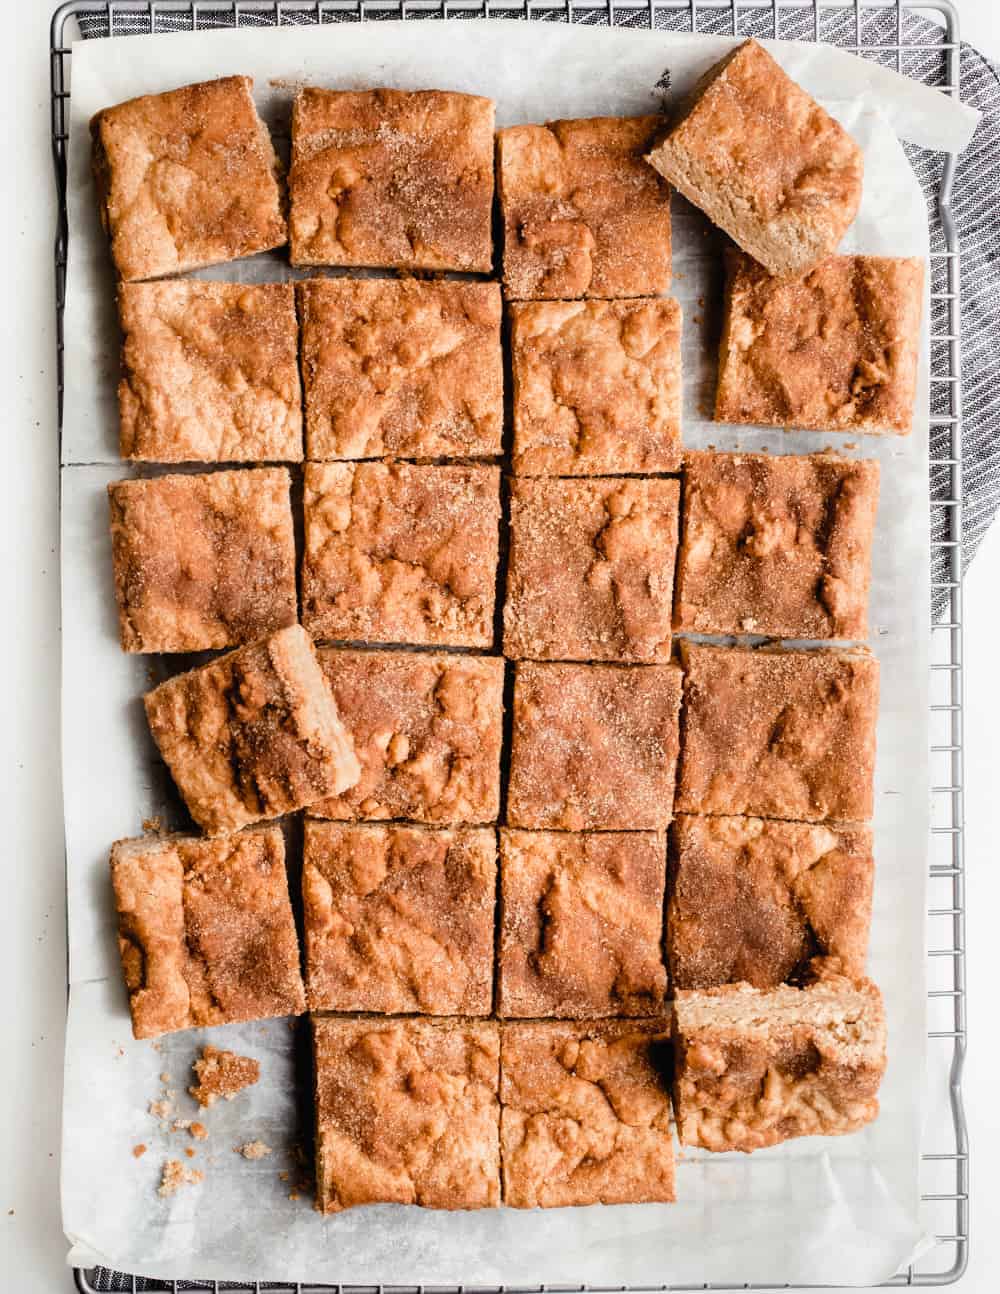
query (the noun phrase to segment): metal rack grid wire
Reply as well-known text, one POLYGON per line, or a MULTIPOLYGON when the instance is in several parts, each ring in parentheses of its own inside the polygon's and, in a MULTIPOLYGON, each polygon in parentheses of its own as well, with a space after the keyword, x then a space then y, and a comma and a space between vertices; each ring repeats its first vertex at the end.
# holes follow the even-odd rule
MULTIPOLYGON (((962 542, 963 525, 960 247, 950 204, 957 158, 909 150, 927 195, 931 237, 931 459, 930 506, 932 565, 932 730, 933 806, 928 922, 928 1044, 931 1070, 948 1089, 938 1093, 948 1114, 925 1132, 923 1208, 935 1245, 916 1263, 886 1282, 890 1286, 952 1284, 967 1265, 969 1236, 969 1147, 960 1086, 966 1049, 965 894, 963 763, 962 542)), ((603 0, 69 0, 55 11, 51 25, 51 134, 58 195, 55 270, 60 425, 63 387, 63 319, 69 238, 66 204, 66 152, 69 120, 71 39, 80 34, 109 36, 209 29, 239 25, 274 26, 405 19, 498 18, 822 41, 879 61, 957 98, 960 94, 961 51, 957 11, 948 0, 603 0)), ((478 1294, 470 1287, 349 1287, 290 1282, 173 1282, 130 1277, 124 1287, 132 1292, 245 1290, 297 1294, 478 1294)), ((112 1288, 110 1272, 76 1270, 76 1287, 85 1293, 112 1288)), ((650 1286, 656 1291, 788 1288, 779 1285, 650 1286)), ((530 1293, 568 1289, 587 1291, 589 1287, 535 1286, 530 1293)))

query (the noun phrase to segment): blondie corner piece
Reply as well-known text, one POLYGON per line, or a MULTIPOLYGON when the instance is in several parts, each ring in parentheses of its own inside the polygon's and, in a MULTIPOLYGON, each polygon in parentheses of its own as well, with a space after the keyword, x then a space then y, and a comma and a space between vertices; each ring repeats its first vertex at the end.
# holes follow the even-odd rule
POLYGON ((749 39, 708 71, 648 156, 648 161, 682 193, 772 274, 801 274, 834 250, 856 214, 862 192, 863 154, 851 136, 791 78, 759 43, 749 39))
POLYGON ((701 992, 680 991, 674 1003, 675 1100, 678 1134, 682 1145, 699 1146, 711 1151, 751 1151, 800 1136, 848 1134, 877 1118, 879 1107, 877 1096, 886 1063, 886 1026, 881 994, 872 982, 829 975, 803 989, 785 986, 764 993, 742 983, 701 992))
POLYGON ((172 835, 119 841, 112 847, 110 863, 118 918, 119 947, 135 1037, 141 1039, 183 1029, 302 1013, 306 1007, 299 967, 299 951, 285 873, 283 836, 278 828, 245 831, 215 840, 172 835))
POLYGON ((668 1202, 675 1200, 674 1155, 671 1127, 669 1022, 665 1019, 647 1021, 561 1022, 502 1025, 501 1068, 501 1134, 505 1204, 517 1208, 668 1202))
POLYGON ((293 812, 325 797, 342 793, 358 780, 360 767, 306 632, 295 624, 260 641, 223 656, 202 667, 174 677, 146 695, 145 704, 150 730, 194 820, 211 836, 233 831, 253 822, 293 812))
POLYGON ((254 107, 251 77, 231 76, 134 99, 100 111, 92 120, 93 163, 102 220, 120 279, 126 280, 154 278, 227 261, 284 245, 287 237, 276 176, 277 162, 269 134, 254 107))
POLYGON ((499 1067, 499 1032, 496 1023, 446 1021, 313 1018, 316 1127, 317 1208, 324 1213, 336 1213, 355 1206, 379 1203, 401 1203, 448 1210, 494 1207, 500 1204, 498 1071, 499 1067))

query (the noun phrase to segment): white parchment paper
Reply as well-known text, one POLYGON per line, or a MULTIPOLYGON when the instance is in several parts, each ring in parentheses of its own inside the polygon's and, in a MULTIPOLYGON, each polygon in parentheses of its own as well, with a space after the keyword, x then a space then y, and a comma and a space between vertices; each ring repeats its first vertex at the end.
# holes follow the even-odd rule
MULTIPOLYGON (((291 1148, 310 1143, 306 1025, 277 1021, 169 1036, 157 1044, 132 1042, 115 943, 106 854, 113 839, 139 833, 146 818, 188 824, 145 728, 140 697, 161 672, 187 663, 171 658, 129 657, 117 645, 105 484, 130 472, 117 461, 117 338, 111 271, 90 188, 88 119, 98 109, 132 96, 222 74, 252 74, 262 112, 280 134, 294 85, 439 87, 494 96, 500 124, 568 116, 656 111, 663 99, 657 85, 668 68, 673 96, 733 44, 720 38, 504 22, 453 21, 205 33, 83 42, 74 46, 69 171, 70 260, 67 299, 63 492, 64 766, 71 985, 64 1106, 63 1211, 72 1262, 160 1276, 413 1284, 766 1282, 872 1284, 890 1275, 922 1244, 918 1179, 924 1058, 926 861, 928 824, 928 354, 926 309, 916 421, 910 438, 860 438, 722 427, 705 420, 714 389, 720 279, 719 239, 681 199, 674 201, 675 293, 684 308, 684 438, 687 445, 800 452, 831 446, 881 460, 882 486, 872 584, 872 645, 883 665, 875 817, 877 872, 870 970, 887 998, 891 1050, 879 1120, 851 1138, 802 1140, 748 1157, 686 1154, 679 1165, 677 1205, 446 1214, 397 1206, 368 1207, 323 1220, 291 1188, 301 1173, 291 1148), (175 1116, 191 1119, 196 1109, 185 1093, 191 1062, 206 1039, 261 1058, 260 1086, 208 1112, 205 1144, 166 1130, 147 1108, 165 1085, 174 1091, 175 1116), (164 1158, 183 1158, 184 1145, 195 1147, 205 1181, 162 1201, 154 1191, 164 1158), (259 1138, 275 1149, 272 1157, 248 1163, 231 1147, 259 1138)), ((978 117, 931 90, 840 51, 783 43, 771 47, 784 65, 843 121, 866 150, 866 182, 861 210, 844 249, 927 256, 925 203, 896 135, 932 148, 960 150, 978 117)), ((211 277, 263 280, 293 276, 277 253, 210 271, 211 277)))

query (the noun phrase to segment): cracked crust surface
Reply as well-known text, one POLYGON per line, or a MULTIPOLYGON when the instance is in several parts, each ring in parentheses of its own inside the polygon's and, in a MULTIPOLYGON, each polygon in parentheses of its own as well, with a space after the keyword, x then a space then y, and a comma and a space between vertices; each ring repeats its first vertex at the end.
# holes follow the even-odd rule
POLYGON ((306 821, 303 884, 307 992, 310 1010, 352 1011, 470 1016, 489 1015, 492 1007, 493 928, 496 876, 496 837, 491 829, 432 830, 402 825, 364 826, 306 821))
POLYGON ((651 1016, 662 1012, 667 981, 662 957, 662 916, 666 865, 664 836, 657 832, 577 833, 503 830, 500 837, 501 879, 501 924, 498 957, 498 1014, 504 1017, 542 1017, 651 1016))
POLYGON ((246 831, 215 841, 177 835, 118 841, 112 848, 110 863, 118 919, 119 949, 129 1000, 134 1036, 139 1039, 183 1029, 303 1013, 305 1006, 297 941, 285 874, 283 838, 279 829, 246 831))
POLYGON ((500 330, 502 310, 500 285, 489 283, 448 283, 341 278, 308 280, 297 287, 302 326, 302 368, 305 393, 307 450, 311 460, 363 459, 384 456, 422 458, 491 456, 500 454, 503 411, 500 330))
POLYGON ((514 299, 604 298, 654 296, 669 290, 671 271, 670 189, 643 158, 662 119, 649 116, 632 118, 594 118, 515 126, 497 132, 497 176, 504 226, 504 281, 507 295, 514 299))
POLYGON ((316 638, 477 647, 492 646, 500 509, 498 468, 482 466, 415 466, 401 463, 307 464, 305 471, 305 550, 302 568, 302 623, 316 638))
POLYGON ((785 986, 762 993, 746 984, 730 985, 702 992, 679 991, 674 1004, 675 1100, 680 1143, 717 1151, 751 1151, 800 1136, 847 1134, 874 1120, 879 1110, 877 1095, 886 1062, 886 1028, 881 994, 872 982, 829 975, 803 989, 785 986))
POLYGON ((277 163, 269 134, 254 107, 251 77, 235 76, 181 87, 169 92, 137 98, 100 111, 91 121, 93 164, 102 220, 120 279, 126 280, 154 278, 231 260, 283 245, 287 239, 276 176, 277 163))
POLYGON ((503 704, 503 662, 500 658, 431 653, 319 650, 319 660, 362 768, 358 783, 339 796, 310 806, 311 815, 336 819, 409 819, 429 824, 493 822, 498 817, 503 704))
POLYGON ((505 1205, 520 1208, 674 1201, 674 1153, 670 1125, 669 1066, 669 1026, 666 1020, 624 1022, 505 1024, 502 1029, 501 1070, 501 1135, 505 1205))
POLYGON ((924 270, 923 260, 868 256, 830 256, 802 278, 774 279, 747 257, 731 252, 727 257, 727 281, 715 416, 718 421, 834 431, 908 434, 911 430, 916 391, 924 270))
POLYGON ((673 299, 648 300, 520 302, 510 306, 514 412, 513 468, 517 475, 586 475, 674 471, 681 462, 681 311, 673 299))
POLYGON ((289 177, 291 261, 296 265, 336 265, 489 272, 492 266, 492 230, 494 104, 490 100, 472 95, 432 90, 409 92, 391 90, 343 91, 305 88, 296 95, 292 116, 292 157, 289 177))
POLYGON ((570 660, 665 661, 670 659, 673 582, 678 530, 679 488, 677 481, 624 479, 514 479, 511 495, 511 540, 504 619, 504 651, 508 657, 570 660))
POLYGON ((297 325, 293 287, 289 284, 250 284, 172 280, 119 286, 118 309, 123 338, 121 355, 123 374, 118 387, 121 456, 134 461, 173 462, 300 461, 303 456, 297 325))
POLYGON ((654 830, 664 828, 671 820, 681 691, 681 672, 675 665, 637 666, 521 663, 516 668, 510 778, 507 803, 507 823, 513 827, 570 830, 654 830))
POLYGON ((202 1108, 210 1107, 220 1098, 230 1101, 243 1090, 259 1082, 260 1072, 260 1062, 256 1059, 206 1045, 202 1049, 200 1058, 194 1062, 193 1067, 197 1082, 187 1090, 202 1108))
POLYGON ((310 639, 297 624, 169 680, 144 696, 150 730, 192 817, 209 836, 234 831, 254 821, 280 816, 347 789, 357 781, 361 769, 318 663, 310 639))
POLYGON ((699 814, 746 814, 803 821, 864 822, 872 817, 879 662, 864 649, 792 651, 743 649, 681 643, 681 653, 685 674, 681 756, 676 809, 699 814))
POLYGON ((875 460, 851 460, 828 454, 793 456, 704 452, 684 456, 684 504, 674 626, 682 631, 737 635, 749 633, 791 638, 862 640, 868 633, 867 603, 871 572, 871 555, 879 488, 879 463, 875 460))
POLYGON ((290 478, 286 469, 276 468, 113 482, 108 486, 115 582, 122 648, 131 652, 184 652, 227 647, 256 640, 296 622, 297 608, 293 522, 289 498, 290 478))
POLYGON ((325 1214, 372 1203, 401 1203, 441 1209, 467 1209, 499 1206, 500 1198, 498 1074, 499 1034, 495 1023, 314 1018, 317 1206, 325 1214))
POLYGON ((648 154, 648 162, 772 274, 800 274, 834 250, 857 212, 862 192, 863 154, 851 136, 785 72, 760 44, 750 39, 709 70, 699 83, 680 114, 648 154))
POLYGON ((806 977, 811 959, 820 957, 852 978, 864 975, 870 925, 874 868, 871 830, 859 826, 838 827, 737 817, 699 817, 679 814, 673 823, 670 895, 667 910, 667 948, 673 989, 704 989, 731 982, 746 982, 761 990, 806 977))

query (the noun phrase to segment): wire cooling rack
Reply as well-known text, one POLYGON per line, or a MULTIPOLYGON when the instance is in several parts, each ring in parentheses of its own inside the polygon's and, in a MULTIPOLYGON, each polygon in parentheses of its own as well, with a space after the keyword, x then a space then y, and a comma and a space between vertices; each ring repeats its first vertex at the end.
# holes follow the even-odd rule
MULTIPOLYGON (((890 1280, 887 1285, 945 1285, 958 1280, 967 1265, 969 1226, 969 1151, 960 1087, 966 1044, 963 799, 962 454, 960 253, 950 202, 957 158, 910 148, 909 155, 927 196, 931 241, 931 459, 930 506, 932 562, 932 769, 934 814, 930 857, 928 974, 930 1110, 922 1157, 924 1224, 936 1242, 920 1261, 890 1280)), ((71 41, 80 36, 112 36, 231 27, 323 24, 396 18, 430 21, 447 17, 569 22, 717 34, 822 41, 870 58, 958 98, 961 91, 958 16, 950 0, 908 3, 903 0, 596 0, 71 0, 57 8, 51 23, 51 127, 59 206, 55 248, 59 405, 62 416, 63 318, 68 240, 66 201, 66 149, 69 117, 71 41)), ((354 1287, 283 1283, 174 1282, 124 1276, 101 1269, 74 1272, 79 1291, 251 1291, 295 1294, 492 1294, 463 1287, 354 1287)), ((780 1285, 657 1286, 656 1290, 788 1288, 780 1285)), ((538 1294, 568 1287, 536 1286, 538 1294)))

